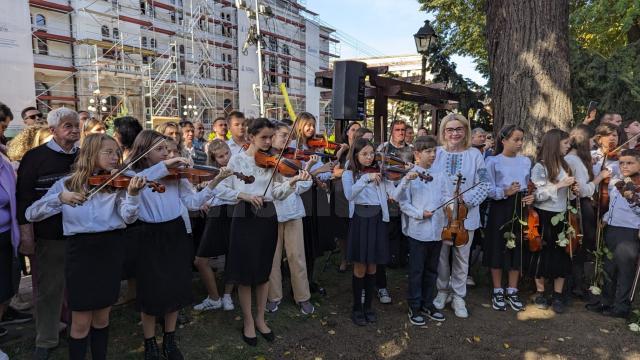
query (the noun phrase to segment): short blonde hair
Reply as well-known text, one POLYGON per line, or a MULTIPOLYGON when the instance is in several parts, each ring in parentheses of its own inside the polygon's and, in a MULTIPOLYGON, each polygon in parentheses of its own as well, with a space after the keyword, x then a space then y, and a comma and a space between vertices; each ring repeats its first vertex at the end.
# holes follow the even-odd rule
POLYGON ((438 138, 440 145, 445 146, 447 143, 445 139, 445 129, 447 124, 452 121, 459 121, 463 126, 465 130, 465 135, 463 141, 465 148, 469 148, 471 146, 470 123, 463 115, 454 113, 450 113, 444 117, 441 121, 439 129, 438 138))

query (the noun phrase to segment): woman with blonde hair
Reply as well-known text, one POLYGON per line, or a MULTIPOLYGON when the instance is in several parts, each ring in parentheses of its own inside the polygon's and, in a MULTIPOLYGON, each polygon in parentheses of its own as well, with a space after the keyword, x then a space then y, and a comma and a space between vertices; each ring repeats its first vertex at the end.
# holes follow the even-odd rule
POLYGON ((84 140, 87 136, 91 134, 98 133, 102 134, 106 133, 106 127, 103 121, 99 120, 95 118, 90 118, 83 123, 83 126, 81 131, 80 144, 82 144, 84 140))
POLYGON ((452 301, 452 307, 457 317, 464 318, 469 317, 464 299, 466 295, 466 284, 469 266, 469 255, 473 239, 474 231, 480 227, 480 217, 479 206, 485 199, 489 193, 490 187, 490 181, 483 157, 478 149, 471 147, 471 136, 470 125, 467 119, 459 114, 451 113, 443 118, 440 124, 438 138, 441 145, 437 149, 436 158, 432 167, 433 171, 443 172, 447 178, 446 187, 443 191, 447 198, 452 198, 456 187, 456 183, 459 173, 465 181, 460 186, 460 191, 467 191, 461 196, 468 210, 468 215, 464 223, 464 228, 468 231, 469 237, 468 243, 460 247, 453 247, 451 242, 444 241, 441 251, 438 269, 438 278, 437 283, 438 293, 433 303, 438 310, 442 310, 448 302, 452 301), (449 256, 453 250, 451 261, 449 256))

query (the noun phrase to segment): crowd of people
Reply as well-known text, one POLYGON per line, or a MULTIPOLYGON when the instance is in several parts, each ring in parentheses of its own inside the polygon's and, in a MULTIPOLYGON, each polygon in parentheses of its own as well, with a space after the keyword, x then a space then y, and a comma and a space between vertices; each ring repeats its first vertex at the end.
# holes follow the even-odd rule
MULTIPOLYGON (((391 121, 388 141, 374 145, 372 131, 353 121, 344 125, 343 143, 334 143, 316 134, 316 119, 310 113, 300 113, 295 122, 248 118, 236 111, 213 121, 210 135, 201 122, 168 122, 146 131, 134 117, 115 118, 109 127, 86 112, 60 108, 50 111, 45 122, 37 108, 27 108, 20 113, 26 127, 8 143, 2 134, 14 115, 6 105, 0 107, 0 325, 32 321, 16 292, 27 263, 32 276, 35 335, 34 359, 46 359, 59 342, 59 332, 68 324, 68 355, 70 359, 106 359, 109 346, 109 314, 114 303, 132 301, 141 315, 145 359, 184 359, 174 334, 187 306, 196 311, 235 310, 234 290, 243 318, 242 342, 255 347, 259 336, 269 343, 277 340, 264 315, 277 312, 284 298, 283 275, 289 274, 293 300, 304 316, 315 313, 310 294, 329 292, 314 278, 315 260, 328 250, 341 249, 340 273, 352 267, 352 322, 360 327, 378 321, 373 300, 389 305, 394 297, 406 296, 408 319, 413 326, 446 319, 443 310, 449 303, 456 317, 467 318, 466 289, 475 283, 468 270, 479 252, 492 277, 491 304, 495 311, 523 311, 527 305, 518 292, 523 273, 534 281, 536 292, 530 305, 562 314, 570 296, 589 298, 588 309, 611 317, 629 317, 639 245, 640 209, 636 186, 640 181, 639 122, 606 113, 596 127, 593 115, 569 132, 554 128, 543 135, 534 160, 521 154, 526 131, 512 124, 492 132, 472 128, 464 116, 452 113, 442 118, 435 138, 424 127, 415 130, 403 121, 391 121), (407 295, 390 294, 385 268, 407 268, 407 295), (207 292, 207 298, 194 303, 192 283, 195 268, 207 292), (209 259, 224 256, 224 268, 212 268, 209 259), (156 341, 156 324, 162 327, 161 348, 156 341), (120 294, 122 280, 127 281, 126 293, 120 294), (288 272, 282 271, 284 257, 288 272)), ((0 360, 9 358, 0 350, 0 360)), ((8 331, 0 327, 0 337, 8 331)))

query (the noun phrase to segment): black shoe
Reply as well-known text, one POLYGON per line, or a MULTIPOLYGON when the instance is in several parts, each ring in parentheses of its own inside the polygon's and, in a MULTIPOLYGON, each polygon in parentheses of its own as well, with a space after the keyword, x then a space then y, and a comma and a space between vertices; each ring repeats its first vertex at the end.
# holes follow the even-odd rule
POLYGON ((597 313, 602 314, 606 311, 609 311, 611 307, 607 305, 605 305, 599 302, 595 303, 585 305, 585 308, 589 311, 597 313))
POLYGON ((549 306, 548 301, 544 295, 543 293, 537 293, 537 294, 534 300, 534 305, 538 308, 544 310, 548 309, 549 306))
POLYGON ((364 309, 364 314, 365 318, 368 323, 376 323, 377 321, 377 316, 373 309, 366 309, 365 311, 364 309))
POLYGON ((506 301, 514 311, 522 311, 525 309, 524 305, 521 300, 520 300, 517 292, 513 292, 515 293, 507 294, 506 297, 506 301))
POLYGON ((559 296, 554 296, 552 300, 552 309, 556 314, 560 314, 565 312, 565 305, 561 297, 559 296))
POLYGON ((248 337, 244 334, 244 330, 242 327, 240 330, 242 334, 243 341, 248 345, 253 347, 257 346, 257 337, 248 337))
POLYGON ((7 335, 8 331, 6 328, 2 327, 0 327, 0 337, 7 335))
POLYGON ((46 348, 38 347, 36 347, 33 357, 34 360, 48 360, 49 356, 50 349, 46 348))
POLYGON ((352 318, 353 323, 359 326, 363 326, 367 325, 367 320, 363 311, 354 310, 352 313, 351 320, 352 318))
POLYGON ((149 339, 145 339, 144 344, 144 360, 159 360, 161 359, 159 350, 155 337, 149 339))
POLYGON ((619 310, 614 308, 610 308, 603 311, 602 314, 605 316, 616 318, 628 319, 630 314, 628 311, 619 310))
POLYGON ((8 307, 4 313, 0 322, 0 325, 17 324, 29 322, 33 319, 33 316, 29 314, 18 311, 11 307, 8 307))
POLYGON ((256 328, 256 332, 260 334, 267 342, 274 342, 275 338, 275 336, 273 330, 267 333, 263 333, 256 328))
POLYGON ((163 356, 168 360, 185 360, 180 350, 177 345, 175 337, 175 332, 170 333, 165 333, 163 337, 163 341, 162 348, 163 356))
POLYGON ((418 326, 422 326, 426 324, 426 321, 423 315, 422 315, 417 311, 415 311, 410 308, 408 312, 408 314, 409 320, 412 325, 418 326))
POLYGON ((501 311, 506 311, 507 308, 505 299, 504 292, 500 291, 501 292, 493 292, 492 297, 492 307, 494 310, 501 311))
POLYGON ((421 311, 425 316, 432 320, 436 321, 441 322, 446 320, 444 315, 438 310, 433 306, 428 307, 426 306, 422 306, 421 311))

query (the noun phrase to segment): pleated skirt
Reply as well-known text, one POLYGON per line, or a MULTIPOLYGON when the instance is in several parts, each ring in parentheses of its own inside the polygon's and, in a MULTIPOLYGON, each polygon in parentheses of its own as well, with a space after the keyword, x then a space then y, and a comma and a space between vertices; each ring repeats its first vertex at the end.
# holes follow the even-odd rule
POLYGON ((213 257, 227 254, 229 246, 230 230, 234 209, 234 205, 222 205, 209 208, 207 214, 206 221, 200 243, 196 253, 197 257, 213 257))
POLYGON ((517 219, 511 222, 515 211, 517 217, 522 218, 521 194, 519 193, 502 200, 492 200, 489 206, 490 210, 488 216, 485 227, 485 237, 483 245, 483 265, 493 269, 514 270, 520 270, 520 267, 528 256, 526 246, 522 246, 523 240, 522 226, 517 219), (515 248, 510 249, 506 247, 507 242, 504 236, 507 232, 511 232, 516 235, 515 248))
POLYGON ((567 276, 571 273, 571 260, 564 247, 557 246, 558 235, 563 229, 563 223, 561 222, 554 226, 551 223, 551 218, 558 213, 537 209, 536 210, 539 216, 543 246, 541 251, 532 254, 531 259, 530 274, 536 278, 543 278, 548 279, 563 278, 567 276))
POLYGON ((390 258, 389 251, 389 245, 387 225, 382 218, 382 211, 380 206, 366 205, 355 205, 355 210, 350 222, 347 243, 347 258, 350 262, 369 264, 387 264, 390 258))

